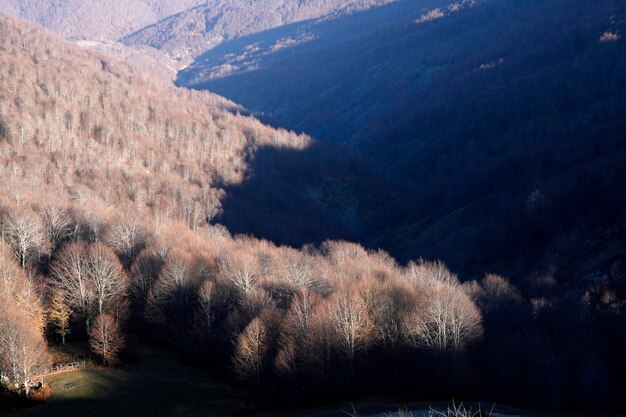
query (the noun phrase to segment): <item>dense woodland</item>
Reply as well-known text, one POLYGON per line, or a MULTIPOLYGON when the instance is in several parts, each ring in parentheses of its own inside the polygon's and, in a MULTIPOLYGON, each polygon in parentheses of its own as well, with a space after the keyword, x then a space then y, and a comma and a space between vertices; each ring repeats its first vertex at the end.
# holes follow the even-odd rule
POLYGON ((456 398, 488 400, 545 409, 604 412, 623 411, 626 335, 624 263, 614 262, 609 272, 570 284, 541 269, 512 281, 494 273, 463 281, 441 261, 418 258, 401 264, 383 250, 370 250, 341 238, 366 235, 398 209, 379 209, 380 202, 403 201, 400 182, 367 159, 339 146, 320 145, 306 136, 267 127, 254 118, 240 115, 238 106, 216 95, 169 86, 116 59, 81 49, 49 33, 8 17, 0 17, 0 316, 0 381, 5 389, 29 396, 30 380, 49 365, 48 345, 88 341, 97 360, 110 367, 138 359, 134 347, 139 342, 160 344, 184 353, 186 360, 243 386, 254 405, 301 405, 350 396, 381 394, 431 400, 456 398), (269 232, 288 229, 319 244, 285 246, 230 231, 220 223, 262 224, 269 232))

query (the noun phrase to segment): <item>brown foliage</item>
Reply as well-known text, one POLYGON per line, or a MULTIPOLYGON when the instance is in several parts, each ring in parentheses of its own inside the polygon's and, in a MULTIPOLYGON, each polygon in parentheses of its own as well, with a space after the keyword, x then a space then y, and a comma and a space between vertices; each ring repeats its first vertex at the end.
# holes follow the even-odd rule
POLYGON ((47 400, 52 394, 52 388, 50 384, 43 384, 36 388, 31 389, 28 396, 29 400, 36 402, 43 402, 47 400))

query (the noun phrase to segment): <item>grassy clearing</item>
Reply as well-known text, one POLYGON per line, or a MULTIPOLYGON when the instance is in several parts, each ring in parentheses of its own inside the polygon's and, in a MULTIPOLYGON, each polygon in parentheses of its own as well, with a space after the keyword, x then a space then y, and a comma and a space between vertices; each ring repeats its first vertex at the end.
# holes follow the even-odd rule
POLYGON ((226 385, 217 383, 210 379, 207 370, 189 367, 182 365, 175 354, 154 348, 142 347, 140 353, 142 360, 140 364, 130 365, 115 369, 105 369, 91 368, 81 371, 51 376, 48 380, 52 385, 53 394, 45 404, 30 407, 26 409, 10 410, 0 408, 0 416, 84 416, 88 417, 113 416, 227 416, 240 407, 242 402, 234 389, 226 385))
MULTIPOLYGON (((241 395, 233 387, 213 381, 207 370, 182 365, 177 354, 157 348, 142 346, 137 353, 141 359, 140 363, 114 369, 90 368, 80 371, 51 376, 46 380, 52 385, 53 393, 46 403, 23 408, 9 402, 7 398, 0 396, 0 417, 19 416, 80 416, 88 417, 111 416, 165 417, 182 416, 188 417, 201 416, 230 416, 242 410, 244 401, 241 395)), ((348 416, 375 417, 400 417, 401 413, 393 412, 399 409, 410 409, 413 417, 428 417, 430 405, 444 411, 448 404, 415 403, 399 406, 385 399, 349 402, 308 409, 282 410, 256 414, 255 417, 344 417, 348 416)), ((89 357, 87 345, 68 345, 59 350, 52 350, 56 362, 78 361, 89 357)), ((523 413, 518 410, 498 408, 496 415, 539 415, 532 413, 523 413)))

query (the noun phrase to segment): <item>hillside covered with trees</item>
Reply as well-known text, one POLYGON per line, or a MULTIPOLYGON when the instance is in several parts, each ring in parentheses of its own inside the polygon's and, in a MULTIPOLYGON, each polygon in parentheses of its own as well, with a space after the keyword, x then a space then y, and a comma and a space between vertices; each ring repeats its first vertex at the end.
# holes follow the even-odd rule
POLYGON ((234 236, 218 221, 233 216, 234 220, 316 237, 358 233, 376 221, 378 202, 396 199, 395 183, 345 148, 319 145, 307 136, 272 128, 238 112, 239 106, 216 95, 169 86, 116 59, 85 50, 23 22, 0 17, 0 280, 0 382, 5 389, 28 397, 38 390, 31 379, 49 364, 48 345, 89 341, 95 359, 108 366, 133 357, 134 339, 174 348, 195 366, 203 366, 242 386, 256 405, 302 405, 349 395, 383 394, 432 399, 484 399, 555 410, 623 411, 625 331, 623 264, 616 263, 609 276, 593 277, 577 288, 565 285, 546 273, 529 274, 518 287, 502 276, 488 274, 464 283, 443 262, 418 259, 401 265, 383 250, 368 250, 342 239, 294 248, 243 235, 234 236), (295 203, 279 204, 271 186, 286 191, 295 203), (279 182, 263 182, 268 170, 279 182), (256 192, 236 193, 252 184, 256 192))
MULTIPOLYGON (((364 72, 381 91, 380 108, 369 109, 362 129, 337 128, 343 139, 322 141, 263 123, 240 105, 212 93, 178 87, 138 66, 103 53, 84 49, 48 31, 12 17, 0 16, 0 400, 14 397, 40 399, 50 394, 36 377, 55 363, 51 348, 71 344, 89 346, 93 360, 105 368, 142 360, 138 344, 150 344, 175 351, 184 362, 238 387, 253 409, 309 405, 373 395, 426 401, 485 400, 534 409, 590 414, 624 412, 626 331, 626 204, 623 186, 625 61, 622 42, 623 6, 617 1, 568 1, 567 13, 547 13, 566 4, 564 0, 518 2, 503 0, 414 9, 408 1, 325 22, 307 22, 291 28, 324 28, 318 38, 287 44, 264 69, 223 77, 198 86, 230 86, 238 79, 254 98, 266 85, 290 88, 291 79, 277 77, 282 64, 304 84, 312 72, 292 68, 315 68, 319 90, 293 108, 306 116, 328 98, 345 114, 375 101, 376 92, 363 93, 348 67, 369 59, 380 63, 364 72), (385 64, 412 74, 413 62, 400 64, 393 52, 408 46, 428 76, 398 78, 395 97, 384 96, 385 64), (344 78, 334 92, 325 87, 327 54, 354 59, 332 61, 344 78), (367 28, 330 45, 326 37, 345 23, 344 29, 367 28), (368 43, 371 55, 345 52, 368 43), (373 56, 386 49, 390 63, 373 56), (478 54, 468 43, 489 49, 478 54), (519 24, 510 25, 513 10, 519 24)), ((312 2, 298 2, 303 11, 286 13, 294 19, 308 16, 312 2)), ((183 77, 204 77, 197 67, 183 77)), ((328 116, 327 123, 342 126, 342 120, 328 116)))
POLYGON ((346 143, 382 165, 389 176, 401 179, 405 190, 390 221, 366 242, 383 247, 404 261, 417 255, 445 259, 456 269, 471 277, 488 269, 517 276, 540 268, 568 280, 578 280, 598 269, 609 272, 614 261, 624 254, 624 162, 625 45, 626 11, 621 1, 605 0, 596 2, 553 0, 524 2, 512 1, 403 1, 330 22, 307 22, 227 42, 201 56, 177 77, 180 85, 212 90, 242 104, 271 124, 306 132, 324 141, 346 143), (577 262, 583 254, 591 253, 601 262, 577 262))

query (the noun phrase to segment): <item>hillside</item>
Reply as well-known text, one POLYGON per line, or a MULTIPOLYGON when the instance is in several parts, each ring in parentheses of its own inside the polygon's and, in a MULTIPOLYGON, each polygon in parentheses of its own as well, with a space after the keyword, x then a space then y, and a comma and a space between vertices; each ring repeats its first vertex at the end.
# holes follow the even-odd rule
MULTIPOLYGON (((94 55, 47 35, 37 49, 3 50, 1 122, 6 147, 25 165, 48 167, 46 180, 32 176, 28 180, 42 185, 32 197, 38 199, 45 195, 71 200, 76 193, 88 195, 103 206, 138 204, 137 213, 147 210, 194 223, 206 221, 206 211, 219 215, 236 232, 251 233, 261 229, 269 236, 286 243, 320 242, 328 238, 356 238, 376 215, 368 198, 389 186, 381 179, 375 179, 377 169, 362 162, 350 151, 314 144, 306 137, 266 127, 254 119, 236 114, 241 108, 219 96, 175 88, 165 79, 145 77, 143 65, 135 68, 107 55, 94 55), (309 173, 320 167, 325 174, 277 180, 272 184, 249 186, 248 177, 254 182, 254 165, 263 164, 268 174, 281 169, 280 161, 288 155, 299 159, 299 170, 309 166, 309 173), (132 183, 120 189, 120 178, 134 178, 132 183), (72 179, 63 179, 59 171, 73 173, 72 179), (322 151, 326 157, 317 161, 314 155, 322 151), (274 202, 259 205, 259 198, 274 202), (231 209, 227 213, 221 210, 223 203, 231 209), (253 227, 237 226, 244 220, 253 227), (332 164, 332 169, 324 169, 325 164, 332 164)), ((6 169, 3 199, 24 198, 19 184, 25 178, 6 169)), ((38 36, 36 30, 28 28, 25 35, 38 36)), ((5 40, 18 42, 14 36, 5 40)), ((281 172, 287 177, 294 173, 281 172)))
POLYGON ((130 46, 145 45, 162 51, 185 66, 195 57, 225 41, 273 28, 311 19, 326 18, 333 18, 389 3, 395 0, 307 0, 303 1, 281 0, 261 0, 251 1, 229 0, 209 0, 204 4, 168 18, 125 37, 122 41, 130 46))
POLYGON ((0 12, 34 22, 69 39, 115 40, 164 18, 188 9, 204 2, 203 0, 115 0, 111 1, 93 0, 70 0, 61 2, 45 0, 3 0, 0 4, 0 12))
MULTIPOLYGON (((402 200, 405 213, 370 239, 405 260, 417 255, 445 259, 456 268, 470 274, 481 274, 486 267, 515 275, 529 267, 570 273, 570 261, 586 251, 585 243, 616 227, 623 234, 625 216, 623 187, 626 150, 623 139, 626 72, 625 52, 626 9, 622 2, 610 0, 596 2, 560 0, 520 2, 508 1, 468 1, 450 4, 444 1, 400 2, 330 22, 307 22, 227 42, 200 57, 178 76, 179 84, 199 89, 209 89, 237 101, 272 124, 306 132, 325 141, 346 143, 382 163, 392 175, 412 183, 402 200)), ((617 254, 625 252, 623 240, 600 244, 621 249, 607 254, 603 269, 608 271, 617 254)), ((575 273, 580 278, 599 266, 578 267, 575 273)))
MULTIPOLYGON (((586 252, 576 251, 577 261, 598 269, 580 279, 555 264, 553 272, 529 262, 512 278, 487 273, 461 279, 443 262, 418 258, 399 264, 391 254, 342 239, 363 240, 397 225, 437 199, 415 205, 424 194, 348 148, 316 142, 308 136, 266 126, 229 100, 209 93, 174 87, 165 80, 150 78, 134 65, 81 47, 22 21, 2 16, 0 22, 0 308, 0 399, 43 400, 53 391, 49 404, 31 408, 35 414, 58 399, 57 410, 102 409, 102 396, 122 415, 147 415, 166 412, 192 414, 207 401, 226 412, 243 395, 242 412, 310 405, 339 398, 389 397, 393 398, 489 400, 535 408, 582 413, 623 412, 626 370, 622 355, 626 348, 624 234, 615 218, 624 207, 619 187, 621 152, 611 137, 593 150, 605 170, 582 170, 589 180, 580 183, 597 192, 589 203, 571 201, 597 214, 600 245, 590 239, 589 225, 581 221, 586 252), (78 346, 98 368, 81 371, 83 386, 38 384, 55 359, 50 344, 69 357, 78 346), (171 350, 171 356, 159 362, 140 341, 171 350), (234 387, 215 391, 214 376, 234 387)), ((539 193, 530 200, 532 209, 539 209, 538 225, 543 227, 544 200, 539 193)), ((465 245, 458 253, 476 255, 481 247, 465 245)), ((622 107, 609 98, 611 121, 622 107)), ((616 53, 612 64, 619 69, 623 57, 616 53)), ((594 90, 604 91, 605 83, 597 82, 594 90)), ((616 76, 617 92, 625 91, 616 76)))

